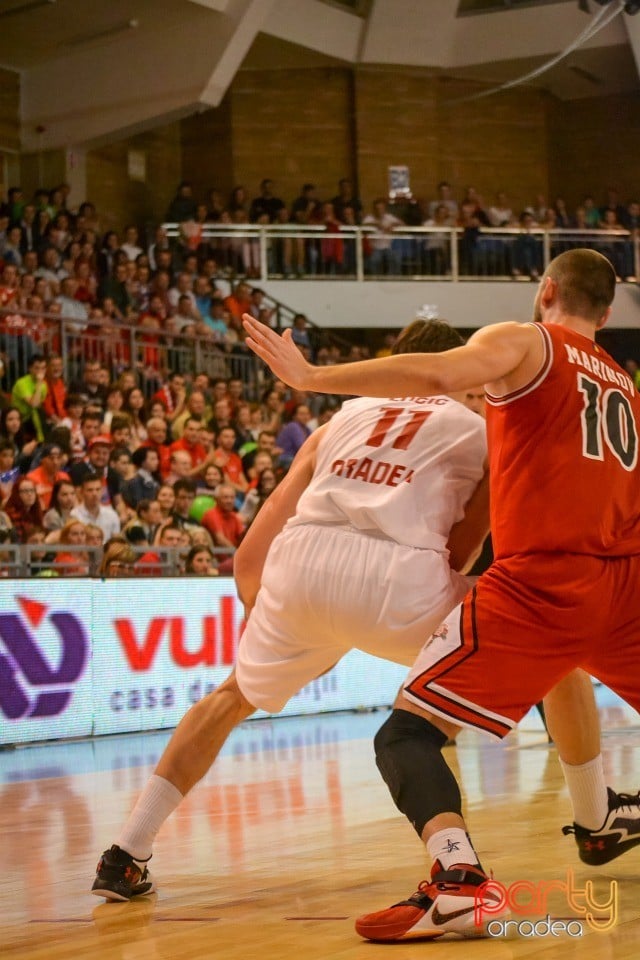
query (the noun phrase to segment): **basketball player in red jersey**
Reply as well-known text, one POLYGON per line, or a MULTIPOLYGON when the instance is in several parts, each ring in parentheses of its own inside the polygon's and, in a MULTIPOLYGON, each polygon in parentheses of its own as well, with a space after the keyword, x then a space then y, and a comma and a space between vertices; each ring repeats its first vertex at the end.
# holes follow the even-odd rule
MULTIPOLYGON (((441 937, 445 918, 457 918, 459 931, 472 934, 475 894, 486 878, 462 820, 459 788, 441 753, 441 745, 463 725, 501 738, 507 734, 533 705, 574 668, 582 668, 609 686, 636 709, 640 709, 640 644, 636 641, 640 613, 640 503, 637 481, 640 398, 630 378, 594 341, 609 317, 617 281, 609 261, 593 250, 580 249, 561 254, 547 267, 536 296, 533 324, 503 323, 478 330, 465 346, 433 356, 406 355, 319 369, 307 364, 287 334, 282 338, 245 316, 249 345, 269 364, 276 375, 298 389, 372 396, 435 394, 465 390, 483 381, 486 387, 494 563, 424 647, 375 743, 377 763, 394 799, 425 842, 434 862, 431 876, 410 899, 357 920, 356 930, 372 940, 441 937)), ((608 809, 599 830, 573 826, 582 859, 602 864, 640 841, 640 796, 610 794, 608 809)))

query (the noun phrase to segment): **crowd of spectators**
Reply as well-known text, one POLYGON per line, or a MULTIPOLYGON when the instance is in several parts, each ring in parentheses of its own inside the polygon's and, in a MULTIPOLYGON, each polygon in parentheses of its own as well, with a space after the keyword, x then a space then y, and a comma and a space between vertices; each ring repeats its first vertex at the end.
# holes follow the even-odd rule
MULTIPOLYGON (((542 270, 542 244, 537 231, 627 231, 627 240, 579 241, 596 247, 611 259, 620 279, 635 280, 633 244, 640 227, 640 202, 632 200, 622 204, 616 190, 609 189, 600 205, 589 195, 572 211, 560 195, 551 203, 541 194, 523 208, 514 210, 505 191, 498 191, 490 204, 472 187, 467 187, 457 201, 451 184, 445 181, 438 183, 433 199, 417 199, 410 195, 374 199, 367 214, 349 179, 340 179, 337 194, 331 199, 320 197, 315 183, 303 183, 298 197, 288 204, 278 196, 273 180, 262 180, 259 195, 250 200, 243 185, 235 187, 226 203, 220 191, 210 190, 206 198, 196 201, 191 184, 182 182, 168 210, 167 220, 180 224, 180 241, 195 251, 208 247, 202 236, 205 225, 253 224, 325 228, 327 238, 289 237, 273 241, 269 248, 269 272, 287 277, 320 274, 354 274, 356 267, 356 242, 349 238, 348 228, 361 225, 372 230, 365 240, 364 256, 368 273, 375 275, 397 275, 408 272, 442 275, 451 272, 450 240, 444 235, 456 227, 462 231, 459 247, 461 273, 470 275, 499 274, 536 278, 542 270), (393 237, 407 227, 421 226, 443 231, 422 239, 393 237), (521 235, 511 239, 483 238, 483 231, 515 230, 521 235)), ((250 277, 258 275, 258 240, 231 236, 212 240, 211 251, 216 259, 232 270, 250 277)), ((552 253, 560 252, 572 241, 559 234, 552 253)))
MULTIPOLYGON (((198 204, 188 183, 181 184, 168 210, 167 221, 180 223, 180 237, 172 243, 161 226, 147 239, 133 225, 101 235, 98 211, 87 201, 74 212, 67 209, 68 187, 39 192, 29 201, 14 187, 0 207, 0 376, 4 370, 0 400, 0 544, 29 544, 30 571, 41 575, 83 575, 96 572, 95 557, 102 556, 100 571, 106 575, 163 573, 169 555, 182 571, 198 576, 230 572, 234 550, 309 433, 333 414, 343 398, 300 394, 277 382, 248 383, 241 369, 182 368, 172 347, 177 337, 207 338, 225 357, 239 357, 244 350, 241 317, 247 311, 267 323, 275 322, 262 290, 247 282, 257 271, 251 238, 203 238, 204 223, 324 224, 332 235, 343 225, 372 225, 367 254, 370 270, 383 273, 393 267, 394 258, 410 256, 407 239, 392 237, 400 227, 425 222, 450 230, 452 225, 462 226, 461 259, 477 256, 480 226, 504 228, 520 224, 524 238, 535 225, 600 229, 621 227, 636 235, 640 205, 621 206, 612 191, 601 209, 588 199, 570 216, 560 198, 550 207, 542 198, 516 216, 502 193, 488 209, 471 189, 458 204, 448 183, 440 183, 435 199, 424 205, 408 197, 393 203, 378 198, 367 216, 348 179, 341 181, 335 198, 321 202, 313 185, 308 183, 290 206, 277 197, 271 180, 264 180, 258 196, 249 203, 243 188, 236 188, 226 204, 216 190, 198 204), (61 315, 75 328, 80 348, 60 358, 46 324, 61 315), (133 354, 121 332, 132 327, 141 332, 141 352, 133 354), (240 280, 233 284, 219 264, 232 250, 240 280)), ((314 242, 291 236, 274 249, 283 273, 307 273, 312 258, 349 270, 348 241, 331 236, 314 242)), ((305 315, 294 316, 292 336, 301 351, 321 365, 366 358, 366 347, 343 348, 313 336, 305 315)), ((512 249, 514 274, 536 276, 540 268, 525 240, 517 236, 512 249)), ((442 273, 450 267, 438 233, 419 240, 442 273)), ((0 574, 12 574, 7 551, 0 550, 0 574)), ((394 337, 390 333, 378 355, 389 353, 394 337)), ((630 278, 628 262, 618 272, 630 278)))
MULTIPOLYGON (((246 385, 241 378, 214 379, 202 371, 191 377, 172 371, 146 401, 132 369, 124 370, 117 381, 109 382, 109 369, 93 359, 85 362, 80 378, 68 384, 59 355, 32 355, 27 373, 14 382, 10 392, 0 395, 0 544, 29 544, 30 573, 41 575, 154 575, 165 572, 165 558, 171 556, 171 570, 199 576, 230 573, 235 549, 309 433, 333 414, 341 398, 327 398, 288 390, 282 382, 269 382, 258 401, 246 400, 246 385), (92 560, 98 555, 103 558, 98 570, 92 560)), ((12 575, 7 550, 0 547, 0 574, 12 575)), ((333 362, 328 350, 319 362, 333 362)))

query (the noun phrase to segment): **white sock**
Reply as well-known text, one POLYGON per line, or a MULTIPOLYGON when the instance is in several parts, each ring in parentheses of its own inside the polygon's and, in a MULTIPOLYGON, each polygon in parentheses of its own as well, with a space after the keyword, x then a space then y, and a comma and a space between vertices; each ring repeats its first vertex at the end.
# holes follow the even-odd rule
POLYGON ((427 840, 427 849, 432 860, 438 860, 445 870, 456 864, 479 864, 479 860, 468 835, 463 829, 451 827, 438 831, 427 840))
POLYGON ((602 754, 588 762, 580 765, 573 765, 560 761, 569 792, 574 812, 574 822, 587 829, 596 830, 603 826, 609 810, 607 788, 604 776, 602 754))
POLYGON ((183 796, 177 788, 167 780, 153 774, 138 799, 134 808, 122 830, 116 844, 131 855, 135 860, 146 861, 152 855, 152 845, 161 826, 182 800, 183 796))

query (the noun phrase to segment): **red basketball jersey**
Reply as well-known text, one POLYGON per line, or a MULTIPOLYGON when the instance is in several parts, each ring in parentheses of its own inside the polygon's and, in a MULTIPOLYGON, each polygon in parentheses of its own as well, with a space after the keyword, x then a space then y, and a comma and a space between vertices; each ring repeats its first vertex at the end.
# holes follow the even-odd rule
POLYGON ((601 556, 623 556, 640 554, 640 478, 638 468, 638 437, 640 433, 640 397, 630 377, 594 341, 557 324, 535 324, 545 346, 545 362, 533 381, 512 394, 499 398, 488 396, 487 423, 491 476, 491 525, 496 559, 522 554, 552 551, 601 556))

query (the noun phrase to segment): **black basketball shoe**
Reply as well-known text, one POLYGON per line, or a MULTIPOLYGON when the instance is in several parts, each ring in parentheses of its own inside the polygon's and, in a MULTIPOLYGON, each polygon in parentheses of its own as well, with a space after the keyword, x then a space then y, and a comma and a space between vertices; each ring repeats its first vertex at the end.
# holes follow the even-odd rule
POLYGON ((589 830, 575 823, 562 828, 563 835, 574 834, 580 858, 584 863, 595 866, 604 864, 616 858, 640 843, 640 791, 636 794, 619 794, 608 788, 609 811, 602 827, 597 830, 589 830))
POLYGON ((131 856, 116 845, 103 853, 97 867, 96 877, 91 890, 92 894, 113 901, 127 901, 133 897, 148 894, 154 892, 154 884, 147 867, 141 868, 131 856))

